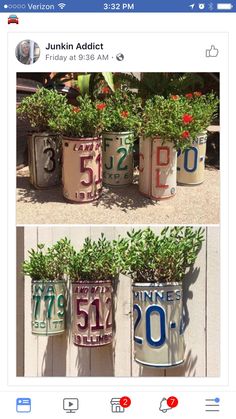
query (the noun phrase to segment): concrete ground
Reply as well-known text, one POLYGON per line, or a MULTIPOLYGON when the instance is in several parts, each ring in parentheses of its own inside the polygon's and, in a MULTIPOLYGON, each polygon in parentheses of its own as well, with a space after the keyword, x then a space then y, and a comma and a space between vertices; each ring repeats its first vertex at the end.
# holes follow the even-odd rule
POLYGON ((128 187, 122 189, 108 188, 104 187, 102 196, 99 201, 86 204, 72 204, 65 201, 62 194, 62 188, 60 187, 48 190, 36 190, 30 185, 28 167, 17 171, 17 224, 130 224, 219 224, 219 212, 220 204, 219 200, 220 186, 220 171, 212 168, 206 169, 205 180, 203 184, 196 186, 178 186, 176 195, 172 198, 155 202, 141 195, 138 190, 138 175, 135 176, 134 184, 128 187))

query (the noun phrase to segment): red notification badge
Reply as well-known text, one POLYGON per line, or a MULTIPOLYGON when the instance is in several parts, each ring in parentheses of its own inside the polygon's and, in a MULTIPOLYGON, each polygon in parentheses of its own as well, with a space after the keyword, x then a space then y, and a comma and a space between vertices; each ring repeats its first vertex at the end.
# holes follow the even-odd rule
POLYGON ((167 404, 170 408, 174 408, 177 407, 178 403, 178 399, 174 396, 172 396, 167 399, 167 404))
POLYGON ((128 408, 131 404, 131 399, 129 397, 125 396, 124 396, 120 398, 120 405, 124 408, 128 408))

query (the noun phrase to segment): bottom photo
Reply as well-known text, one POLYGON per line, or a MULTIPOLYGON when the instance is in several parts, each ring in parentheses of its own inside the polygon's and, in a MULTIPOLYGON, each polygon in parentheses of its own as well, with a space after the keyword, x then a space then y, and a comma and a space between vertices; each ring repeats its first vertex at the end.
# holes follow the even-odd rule
POLYGON ((199 377, 220 377, 220 251, 218 226, 172 226, 120 225, 114 226, 17 227, 17 244, 16 305, 17 310, 16 333, 17 377, 87 377, 91 376, 136 377, 154 376, 199 377))

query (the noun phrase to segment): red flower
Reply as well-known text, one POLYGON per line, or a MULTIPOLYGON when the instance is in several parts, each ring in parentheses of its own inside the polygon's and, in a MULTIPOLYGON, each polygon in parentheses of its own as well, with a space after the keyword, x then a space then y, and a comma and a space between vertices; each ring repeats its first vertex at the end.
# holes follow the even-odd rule
POLYGON ((192 115, 188 114, 184 114, 182 117, 182 120, 184 124, 188 124, 192 122, 193 120, 193 119, 192 115))
POLYGON ((178 100, 179 99, 179 95, 171 95, 171 99, 174 100, 178 100))
POLYGON ((187 131, 183 131, 181 135, 182 138, 189 138, 190 135, 189 131, 185 130, 187 131))
POLYGON ((188 93, 184 96, 188 99, 192 99, 193 98, 193 94, 192 93, 188 93))
POLYGON ((127 111, 122 111, 121 114, 122 117, 127 118, 129 116, 129 112, 127 111))
POLYGON ((106 106, 106 104, 105 103, 101 103, 96 105, 97 110, 103 110, 106 106))
POLYGON ((75 106, 74 106, 72 110, 75 114, 76 113, 80 112, 80 108, 75 106))
POLYGON ((195 91, 194 94, 195 97, 199 97, 203 94, 199 91, 195 91))
POLYGON ((107 94, 110 92, 110 88, 107 86, 106 86, 102 88, 102 93, 107 94))

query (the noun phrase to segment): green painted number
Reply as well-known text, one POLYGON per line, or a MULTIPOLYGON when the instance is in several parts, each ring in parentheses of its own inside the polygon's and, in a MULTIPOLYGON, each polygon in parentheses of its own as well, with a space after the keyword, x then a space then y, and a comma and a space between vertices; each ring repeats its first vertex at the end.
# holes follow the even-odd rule
POLYGON ((53 305, 55 298, 55 296, 53 295, 45 295, 44 298, 45 303, 47 301, 48 301, 47 314, 47 318, 50 319, 51 319, 53 305))
POLYGON ((41 296, 37 295, 33 295, 33 301, 35 301, 34 312, 34 318, 37 319, 40 311, 40 306, 41 296))
POLYGON ((60 294, 62 295, 59 295, 57 301, 58 309, 62 309, 60 310, 59 310, 57 314, 58 314, 58 317, 63 318, 64 316, 64 295, 60 294))
POLYGON ((116 149, 119 154, 122 154, 118 162, 117 169, 118 170, 126 170, 128 169, 128 165, 122 166, 123 162, 127 156, 128 154, 128 150, 124 147, 120 147, 116 149))
MULTIPOLYGON (((45 295, 43 299, 47 305, 47 319, 51 319, 52 316, 53 306, 55 302, 55 295, 45 295)), ((33 301, 35 302, 33 311, 35 320, 39 317, 40 313, 40 308, 42 297, 43 296, 37 295, 33 295, 33 301)), ((65 295, 61 294, 57 297, 57 304, 58 310, 57 314, 59 318, 63 318, 65 310, 64 309, 64 296, 65 295)))

